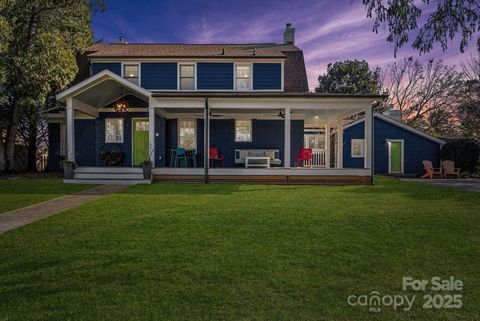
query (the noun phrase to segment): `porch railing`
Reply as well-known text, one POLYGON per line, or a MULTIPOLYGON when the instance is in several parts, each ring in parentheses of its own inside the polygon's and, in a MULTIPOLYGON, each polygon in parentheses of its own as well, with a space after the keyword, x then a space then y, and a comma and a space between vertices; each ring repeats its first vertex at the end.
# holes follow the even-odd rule
POLYGON ((304 161, 304 166, 307 167, 326 167, 326 149, 314 148, 312 150, 312 161, 304 161))

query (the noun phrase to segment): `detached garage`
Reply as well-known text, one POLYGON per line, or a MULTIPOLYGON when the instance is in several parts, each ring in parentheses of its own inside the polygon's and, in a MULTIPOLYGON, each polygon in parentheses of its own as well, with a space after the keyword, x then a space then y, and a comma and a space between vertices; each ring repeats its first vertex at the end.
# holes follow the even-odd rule
MULTIPOLYGON (((418 175, 424 173, 422 160, 431 160, 435 168, 440 166, 440 151, 442 146, 446 142, 405 124, 395 117, 379 114, 375 114, 374 127, 374 170, 375 174, 409 175, 418 175)), ((364 163, 364 119, 360 119, 345 126, 343 136, 344 140, 343 149, 343 166, 353 168, 362 168, 364 163)))

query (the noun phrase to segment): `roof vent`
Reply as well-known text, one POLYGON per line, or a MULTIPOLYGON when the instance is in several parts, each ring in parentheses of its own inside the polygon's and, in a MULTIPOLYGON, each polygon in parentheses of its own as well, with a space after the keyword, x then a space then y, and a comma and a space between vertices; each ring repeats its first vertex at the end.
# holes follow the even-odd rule
POLYGON ((122 44, 127 44, 125 36, 121 35, 120 37, 119 35, 119 43, 122 44))
POLYGON ((253 50, 253 54, 252 55, 256 56, 257 52, 257 50, 255 47, 253 50))
POLYGON ((286 23, 286 27, 283 36, 284 40, 284 44, 294 44, 295 40, 295 29, 296 28, 292 27, 292 23, 286 23))
POLYGON ((226 51, 225 48, 222 48, 222 53, 220 54, 225 56, 226 55, 226 51))

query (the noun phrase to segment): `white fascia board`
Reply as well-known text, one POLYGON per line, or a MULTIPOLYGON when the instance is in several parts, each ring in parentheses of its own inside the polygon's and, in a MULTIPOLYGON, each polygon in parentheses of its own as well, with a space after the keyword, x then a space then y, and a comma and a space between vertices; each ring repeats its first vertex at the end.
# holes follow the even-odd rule
MULTIPOLYGON (((375 113, 375 117, 380 119, 393 125, 401 128, 405 130, 432 141, 443 145, 447 143, 443 140, 423 132, 406 124, 402 122, 387 116, 381 114, 375 113)), ((362 116, 362 118, 355 121, 344 126, 344 130, 348 128, 356 125, 363 122, 364 118, 362 116)))
POLYGON ((78 94, 96 85, 97 84, 109 79, 112 79, 118 82, 122 85, 147 97, 151 97, 151 92, 131 82, 112 72, 108 70, 105 70, 90 77, 67 89, 56 95, 56 99, 59 101, 65 101, 66 98, 73 97, 78 94))

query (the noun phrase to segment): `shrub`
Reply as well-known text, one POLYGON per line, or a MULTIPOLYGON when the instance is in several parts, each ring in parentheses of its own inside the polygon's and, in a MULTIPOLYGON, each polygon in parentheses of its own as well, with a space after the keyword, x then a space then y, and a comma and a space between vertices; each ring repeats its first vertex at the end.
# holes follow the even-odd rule
POLYGON ((462 139, 449 142, 443 146, 439 157, 443 160, 453 160, 455 163, 455 167, 460 167, 462 172, 468 172, 472 173, 476 172, 477 166, 479 161, 480 153, 480 143, 473 139, 462 139))

